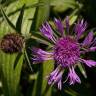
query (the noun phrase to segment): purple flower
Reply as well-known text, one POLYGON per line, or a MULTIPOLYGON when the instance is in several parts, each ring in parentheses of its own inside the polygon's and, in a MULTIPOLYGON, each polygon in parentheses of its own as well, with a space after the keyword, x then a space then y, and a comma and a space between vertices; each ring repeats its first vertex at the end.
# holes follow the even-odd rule
POLYGON ((81 63, 87 65, 89 67, 91 67, 96 66, 96 62, 93 60, 86 60, 80 55, 84 54, 83 55, 87 52, 94 51, 96 50, 96 37, 94 40, 93 37, 93 32, 89 32, 89 33, 82 42, 81 42, 80 38, 83 34, 85 31, 87 27, 87 23, 82 20, 80 20, 76 23, 74 32, 75 32, 76 35, 74 36, 70 35, 69 25, 69 21, 68 16, 65 21, 66 21, 66 28, 68 35, 64 34, 63 24, 57 19, 56 18, 54 22, 58 30, 61 34, 61 36, 57 40, 53 33, 53 31, 48 22, 43 25, 40 29, 41 33, 49 39, 53 41, 54 43, 53 47, 52 48, 52 52, 48 52, 44 51, 41 49, 37 48, 33 48, 32 51, 34 55, 33 59, 32 57, 34 63, 41 62, 43 62, 45 60, 49 60, 53 59, 56 63, 55 63, 57 67, 56 68, 53 72, 48 75, 50 76, 47 76, 48 80, 48 84, 56 84, 61 91, 62 88, 62 76, 64 72, 65 68, 67 70, 69 70, 66 80, 70 82, 68 83, 71 85, 76 83, 81 83, 81 81, 78 75, 76 74, 75 69, 77 65, 81 63))

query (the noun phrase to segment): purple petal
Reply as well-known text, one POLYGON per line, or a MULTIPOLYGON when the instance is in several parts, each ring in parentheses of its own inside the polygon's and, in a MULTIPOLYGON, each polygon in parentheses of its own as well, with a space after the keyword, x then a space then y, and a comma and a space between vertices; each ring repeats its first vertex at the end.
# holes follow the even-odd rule
POLYGON ((64 29, 63 25, 61 21, 62 20, 59 20, 55 18, 54 21, 57 28, 60 33, 61 31, 61 35, 63 35, 64 29))
POLYGON ((95 47, 91 47, 90 50, 91 51, 96 51, 96 45, 95 47))
POLYGON ((95 37, 91 44, 92 47, 96 46, 96 37, 95 37))
POLYGON ((53 53, 51 52, 47 52, 39 48, 34 47, 33 49, 32 47, 32 52, 33 52, 40 55, 53 55, 53 53))
POLYGON ((61 91, 62 87, 62 81, 61 83, 62 79, 63 71, 59 69, 61 68, 57 67, 48 77, 47 75, 48 81, 49 86, 51 84, 57 84, 58 85, 58 89, 60 89, 61 91))
POLYGON ((48 83, 49 85, 53 83, 55 79, 57 81, 56 77, 57 77, 60 71, 58 67, 51 73, 50 74, 48 77, 48 83))
POLYGON ((73 68, 69 68, 69 72, 68 77, 70 81, 69 84, 71 85, 77 83, 75 82, 80 83, 81 83, 81 81, 77 74, 75 72, 74 68, 72 67, 73 68))
POLYGON ((87 27, 87 22, 84 22, 83 18, 82 20, 78 20, 77 24, 75 26, 75 32, 77 35, 78 40, 86 29, 87 27))
POLYGON ((90 32, 87 36, 83 42, 82 46, 83 45, 84 46, 88 46, 92 43, 93 37, 93 32, 90 32))
POLYGON ((69 33, 69 28, 70 26, 69 21, 69 17, 67 16, 65 20, 66 28, 67 33, 69 33))
POLYGON ((91 67, 96 66, 96 61, 92 60, 86 60, 82 59, 83 64, 84 63, 89 67, 91 67))
POLYGON ((63 79, 60 79, 59 83, 58 81, 58 89, 61 90, 62 88, 62 81, 61 80, 63 79))
POLYGON ((44 61, 45 60, 49 60, 53 59, 53 53, 52 52, 48 52, 41 50, 43 49, 37 48, 32 48, 32 52, 34 57, 32 59, 34 64, 35 63, 39 63, 44 61))
POLYGON ((45 22, 40 29, 40 30, 44 36, 45 36, 49 39, 53 41, 54 41, 53 31, 51 27, 48 22, 45 22))

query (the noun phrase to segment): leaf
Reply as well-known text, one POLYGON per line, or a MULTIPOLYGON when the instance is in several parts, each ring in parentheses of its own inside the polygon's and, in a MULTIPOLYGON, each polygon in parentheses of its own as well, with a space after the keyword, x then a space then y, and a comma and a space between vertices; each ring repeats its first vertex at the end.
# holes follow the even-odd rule
POLYGON ((37 80, 35 81, 34 88, 32 95, 33 96, 51 96, 51 87, 48 85, 46 76, 48 76, 53 69, 54 67, 54 63, 51 59, 50 61, 45 61, 40 67, 40 71, 39 69, 37 80))
POLYGON ((32 31, 33 30, 38 30, 41 24, 48 19, 50 10, 50 4, 49 0, 39 0, 39 3, 43 4, 42 5, 37 7, 35 13, 32 24, 30 31, 31 33, 32 31))
POLYGON ((79 69, 82 74, 86 79, 87 77, 87 75, 85 69, 83 65, 79 63, 78 66, 79 69))
MULTIPOLYGON (((19 17, 17 17, 21 14, 19 14, 23 5, 26 4, 26 6, 24 10, 23 21, 21 30, 22 32, 20 33, 24 34, 22 35, 26 37, 29 33, 32 22, 33 21, 29 19, 33 18, 36 7, 37 6, 39 6, 39 4, 37 4, 37 1, 39 0, 17 0, 11 3, 6 7, 4 8, 6 15, 7 13, 8 19, 9 20, 11 21, 11 25, 13 24, 15 26, 17 21, 19 17)), ((0 37, 2 37, 2 35, 3 35, 10 32, 14 32, 14 28, 16 30, 13 26, 9 26, 8 25, 10 22, 8 24, 5 22, 5 18, 4 20, 2 20, 2 16, 0 16, 0 37), (13 27, 13 30, 12 28, 13 27)))
POLYGON ((0 57, 2 57, 2 59, 0 61, 1 65, 0 65, 2 69, 2 80, 4 91, 4 96, 17 96, 19 93, 19 88, 18 87, 20 79, 21 70, 23 62, 23 56, 25 55, 21 54, 21 55, 18 59, 18 63, 17 60, 17 56, 20 54, 8 54, 1 52, 0 53, 0 57), (17 63, 15 67, 14 69, 14 64, 17 63))
POLYGON ((67 93, 69 96, 78 96, 79 94, 75 91, 70 88, 69 89, 65 90, 67 89, 64 90, 66 94, 67 93))
POLYGON ((70 21, 70 25, 73 25, 76 20, 78 16, 76 15, 75 15, 71 17, 70 21))
POLYGON ((24 13, 25 5, 25 3, 21 9, 19 16, 16 23, 16 30, 19 32, 17 33, 21 33, 22 22, 24 13))
POLYGON ((42 43, 51 47, 53 46, 52 41, 51 43, 48 39, 44 38, 45 37, 40 34, 39 33, 41 32, 37 31, 39 32, 35 32, 31 37, 31 38, 36 40, 40 42, 41 43, 42 43))
POLYGON ((6 20, 8 24, 15 30, 16 30, 15 26, 14 25, 9 19, 5 13, 2 7, 1 8, 1 12, 5 20, 5 22, 6 20))
POLYGON ((73 9, 77 6, 76 1, 74 0, 60 0, 62 1, 58 0, 51 0, 51 6, 53 6, 53 10, 57 12, 61 12, 65 11, 70 8, 73 9))
POLYGON ((25 53, 24 51, 26 59, 28 63, 30 70, 33 71, 33 69, 32 69, 30 61, 27 53, 25 49, 25 53))
POLYGON ((43 77, 42 90, 42 96, 51 96, 51 89, 52 89, 50 85, 48 85, 48 80, 47 82, 46 76, 48 76, 54 69, 54 61, 50 61, 52 60, 48 61, 47 61, 43 63, 43 77))

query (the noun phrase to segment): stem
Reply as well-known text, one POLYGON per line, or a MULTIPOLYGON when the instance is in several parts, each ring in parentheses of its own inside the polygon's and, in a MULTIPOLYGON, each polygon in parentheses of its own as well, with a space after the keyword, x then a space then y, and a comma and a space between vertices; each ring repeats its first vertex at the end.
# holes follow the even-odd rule
POLYGON ((26 51, 25 49, 25 56, 27 60, 28 64, 28 65, 30 68, 32 72, 34 70, 32 69, 30 61, 26 51))

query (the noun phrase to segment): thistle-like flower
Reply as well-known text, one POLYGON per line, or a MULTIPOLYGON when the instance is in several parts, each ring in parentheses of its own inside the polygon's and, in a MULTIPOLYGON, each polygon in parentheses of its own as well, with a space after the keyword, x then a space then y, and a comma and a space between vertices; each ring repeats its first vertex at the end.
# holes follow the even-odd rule
POLYGON ((76 66, 81 63, 84 64, 85 64, 89 67, 96 66, 96 62, 93 60, 86 60, 83 58, 80 57, 85 54, 87 52, 95 51, 96 49, 96 38, 93 39, 93 32, 89 32, 87 36, 86 36, 84 40, 80 40, 81 37, 85 31, 87 27, 87 23, 82 20, 78 20, 78 21, 75 25, 73 29, 74 30, 73 35, 72 35, 71 31, 70 33, 69 24, 70 26, 68 16, 65 21, 65 27, 66 29, 64 31, 64 27, 61 21, 57 19, 54 20, 54 22, 58 31, 61 35, 60 38, 58 35, 58 38, 54 36, 53 32, 54 32, 48 22, 44 23, 40 29, 41 33, 54 43, 53 47, 52 48, 52 52, 48 52, 41 50, 43 49, 37 48, 33 48, 32 51, 34 55, 33 59, 32 57, 34 63, 43 62, 45 60, 53 60, 57 63, 54 64, 57 66, 55 70, 47 76, 48 80, 48 84, 57 84, 58 87, 61 91, 62 87, 62 76, 64 72, 64 69, 67 69, 68 71, 68 76, 67 76, 65 81, 69 81, 70 86, 71 85, 76 83, 81 83, 81 81, 79 77, 75 71, 76 66), (65 35, 64 33, 65 31, 65 35))
POLYGON ((4 35, 4 36, 0 42, 0 48, 3 52, 8 53, 12 54, 11 53, 21 52, 24 44, 24 37, 17 33, 11 33, 4 35))

